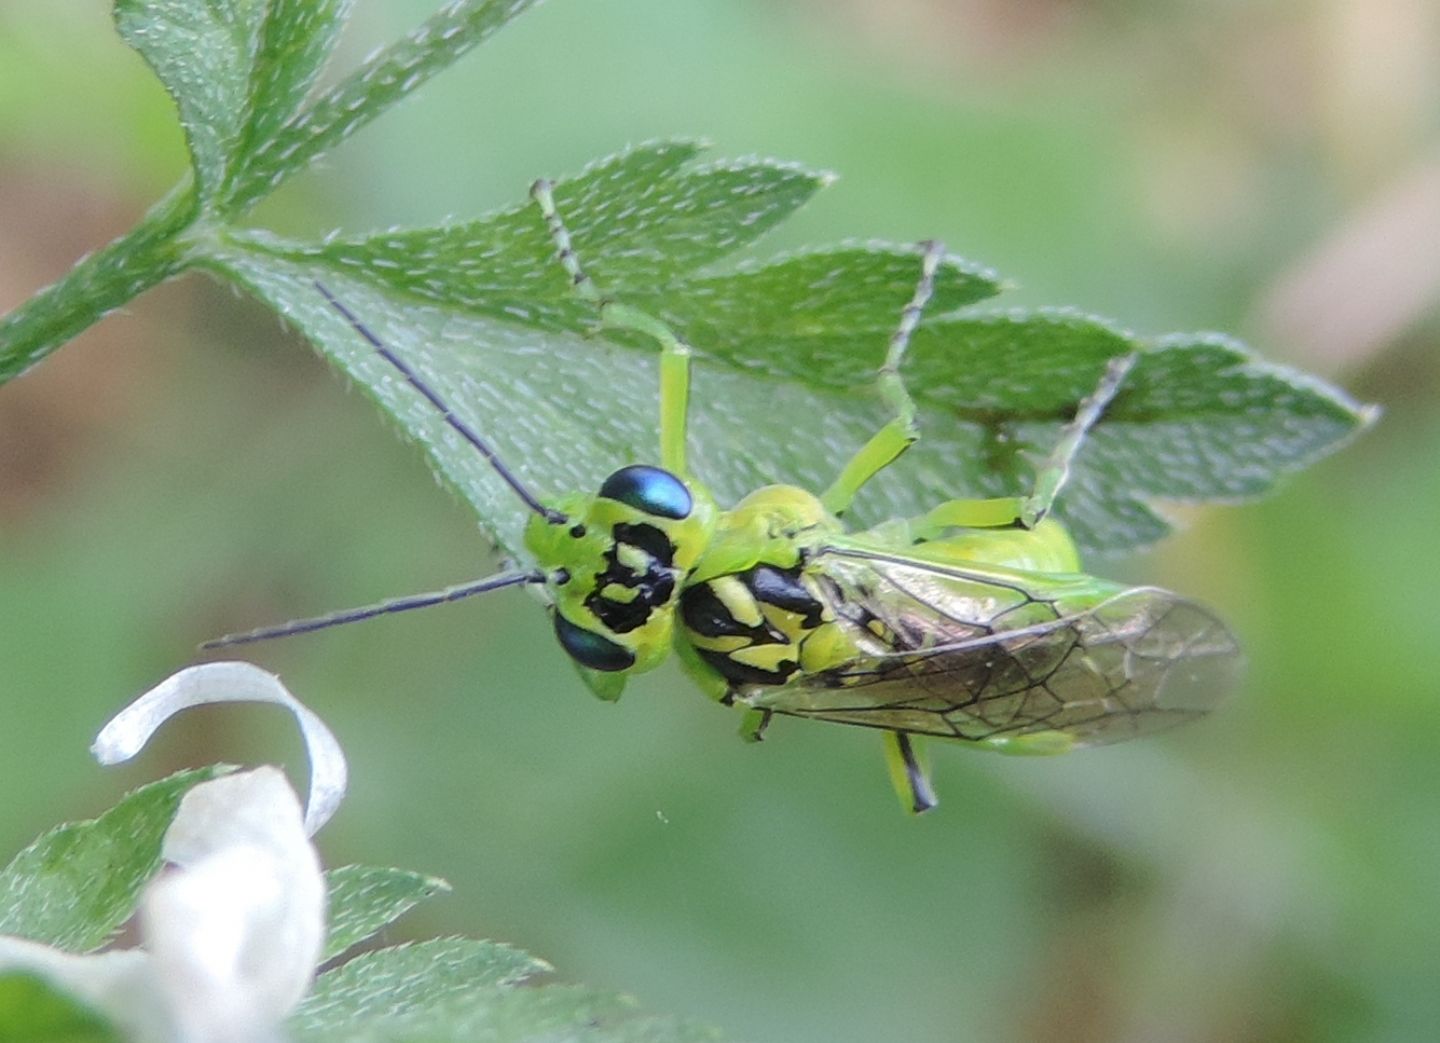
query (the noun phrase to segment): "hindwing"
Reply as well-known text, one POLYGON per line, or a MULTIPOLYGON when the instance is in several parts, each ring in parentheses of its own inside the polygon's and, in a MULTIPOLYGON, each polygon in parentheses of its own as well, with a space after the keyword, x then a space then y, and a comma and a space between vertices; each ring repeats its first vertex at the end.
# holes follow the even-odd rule
POLYGON ((863 726, 1006 746, 1007 740, 1046 735, 1072 746, 1108 743, 1163 729, 1209 712, 1228 691, 1239 647, 1224 625, 1208 609, 1160 588, 1124 586, 1086 576, 1049 576, 980 565, 975 568, 851 547, 823 547, 812 554, 805 571, 818 579, 833 612, 850 629, 856 655, 825 670, 794 675, 785 685, 744 687, 734 693, 738 701, 773 712, 863 726))

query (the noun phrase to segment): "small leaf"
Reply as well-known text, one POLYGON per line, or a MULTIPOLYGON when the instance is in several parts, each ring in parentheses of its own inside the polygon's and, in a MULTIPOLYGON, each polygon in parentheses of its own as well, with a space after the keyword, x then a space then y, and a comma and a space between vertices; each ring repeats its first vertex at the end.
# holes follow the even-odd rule
MULTIPOLYGON (((1215 333, 1168 337, 1141 343, 1147 350, 1078 461, 1071 485, 1065 490, 1067 519, 1084 545, 1115 551, 1165 535, 1168 525, 1148 538, 1126 526, 1124 516, 1139 517, 1147 502, 1189 502, 1251 498, 1270 490, 1281 478, 1304 468, 1342 445, 1376 418, 1375 411, 1357 404, 1342 392, 1297 371, 1258 360, 1243 345, 1215 333)), ((1054 438, 1055 425, 1018 424, 1013 432, 1018 443, 1031 445, 1054 438)))
POLYGON ((1243 345, 1217 334, 1166 337, 1156 342, 1137 369, 1125 398, 1114 406, 1116 432, 1142 428, 1147 443, 1143 463, 1134 438, 1129 453, 1112 446, 1106 453, 1123 473, 1123 463, 1132 460, 1143 469, 1123 475, 1139 487, 1170 499, 1187 500, 1203 497, 1251 497, 1265 491, 1278 461, 1294 471, 1309 465, 1346 438, 1376 415, 1323 383, 1291 369, 1257 359, 1243 345))
POLYGON ((0 1043, 122 1043, 123 1036, 102 1017, 71 997, 55 989, 41 977, 28 973, 0 974, 0 1043))
MULTIPOLYGON (((678 279, 674 292, 656 296, 644 304, 690 330, 697 344, 726 345, 737 328, 748 338, 771 338, 771 342, 833 334, 863 334, 871 364, 877 333, 882 343, 898 324, 900 308, 915 292, 922 247, 873 242, 799 252, 723 274, 678 279)), ((996 294, 1001 288, 993 273, 951 255, 942 259, 926 311, 930 316, 951 312, 996 294)), ((742 365, 758 360, 759 352, 742 365)))
POLYGON ((392 947, 361 954, 343 965, 320 976, 289 1024, 297 1036, 310 1037, 356 1025, 380 1016, 403 1017, 412 1012, 430 1009, 453 997, 489 987, 512 986, 551 969, 549 965, 514 948, 495 942, 450 938, 392 947))
POLYGON ((237 151, 242 158, 271 140, 280 127, 297 115, 332 51, 354 0, 270 0, 249 77, 248 108, 244 137, 237 151))
POLYGON ((593 276, 607 289, 642 288, 666 282, 676 273, 704 266, 755 240, 799 208, 832 178, 794 164, 759 158, 714 163, 680 171, 672 180, 653 183, 635 198, 616 197, 607 181, 592 175, 578 179, 565 191, 557 185, 556 201, 593 276))
POLYGON ((722 1038, 715 1029, 670 1017, 647 1014, 629 997, 573 986, 525 987, 485 986, 479 984, 455 989, 424 1004, 398 1006, 388 1010, 377 1004, 350 1018, 321 1023, 294 1021, 291 1026, 297 1038, 308 1043, 331 1041, 351 1043, 404 1043, 447 1040, 483 1040, 489 1043, 518 1043, 545 1040, 564 1040, 579 1043, 715 1043, 722 1038))
POLYGON ((330 960, 379 931, 420 902, 437 894, 450 891, 449 884, 437 878, 399 869, 350 865, 328 871, 328 935, 321 961, 330 960))
POLYGON ((582 1043, 716 1043, 723 1038, 717 1030, 676 1018, 646 1014, 631 997, 572 986, 549 986, 537 989, 481 990, 457 998, 425 1014, 395 1021, 392 1030, 381 1020, 375 1039, 406 1041, 439 1038, 462 1040, 484 1039, 502 1043, 560 1039, 582 1043))
POLYGON ((1025 493, 1035 474, 1031 460, 1047 455, 1079 401, 1094 388, 1108 358, 1139 351, 1139 363, 1083 447, 1057 507, 1083 549, 1109 552, 1155 542, 1171 530, 1151 504, 1255 497, 1342 444, 1372 419, 1371 413, 1334 388, 1289 369, 1259 362, 1241 344, 1212 333, 1142 339, 1103 320, 1072 311, 1055 309, 943 317, 919 330, 908 375, 924 419, 915 463, 938 468, 934 436, 969 439, 973 450, 954 473, 967 474, 969 487, 986 496, 1025 493))
POLYGON ((144 57, 174 99, 188 140, 200 202, 218 208, 234 190, 234 178, 253 152, 272 142, 277 132, 297 114, 331 52, 352 0, 228 0, 222 4, 200 0, 116 0, 115 20, 122 37, 144 57))
MULTIPOLYGON (((919 276, 921 247, 873 243, 802 252, 727 274, 674 280, 660 293, 649 291, 625 297, 648 308, 678 329, 702 356, 749 373, 764 374, 843 392, 872 384, 904 306, 913 298, 919 276)), ((946 256, 938 268, 928 316, 944 315, 994 295, 1001 288, 993 273, 953 256, 946 256)), ((909 372, 913 373, 925 337, 937 321, 931 318, 922 326, 913 343, 909 372)), ((926 384, 923 376, 911 379, 916 393, 926 384)), ((945 377, 953 376, 954 362, 947 360, 945 377)))
POLYGON ((1139 349, 1135 338, 1104 320, 1067 309, 1042 309, 1033 311, 982 312, 943 317, 924 324, 914 339, 906 375, 922 401, 963 414, 1001 413, 1044 416, 1063 423, 1070 419, 1079 400, 1093 392, 1108 361, 1139 349))
POLYGON ((60 826, 41 836, 0 871, 0 934, 14 935, 76 952, 98 948, 132 914, 142 888, 160 866, 161 842, 183 794, 194 785, 229 770, 213 767, 179 773, 134 791, 97 819, 60 826))
MULTIPOLYGON (((409 35, 384 49, 269 136, 255 141, 256 150, 242 159, 231 182, 227 202, 241 211, 265 196, 286 177, 305 166, 417 88, 532 5, 537 0, 452 0, 409 35)), ((304 9, 305 0, 294 0, 293 9, 304 9)))
POLYGON ((175 101, 185 130, 201 202, 217 197, 234 151, 243 138, 250 108, 249 97, 252 68, 257 54, 266 7, 265 0, 230 0, 218 4, 205 0, 115 0, 114 17, 120 36, 145 59, 175 101))
POLYGON ((530 5, 535 0, 460 0, 450 3, 410 35, 387 48, 305 110, 302 105, 330 53, 351 2, 343 0, 116 0, 115 20, 122 37, 143 56, 175 100, 187 137, 201 203, 217 209, 245 210, 283 180, 419 86, 530 5))

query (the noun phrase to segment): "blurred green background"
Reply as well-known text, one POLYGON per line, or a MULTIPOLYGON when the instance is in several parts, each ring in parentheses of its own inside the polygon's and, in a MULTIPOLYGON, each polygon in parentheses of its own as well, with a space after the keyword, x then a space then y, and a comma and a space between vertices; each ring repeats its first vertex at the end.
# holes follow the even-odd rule
MULTIPOLYGON (((1259 505, 1184 510, 1185 532, 1143 557, 1098 567, 1171 586, 1216 605, 1248 647, 1247 684, 1212 721, 1151 741, 1048 761, 1011 761, 937 748, 941 809, 917 821, 898 813, 872 734, 779 721, 759 749, 734 739, 735 723, 668 668, 641 680, 616 707, 589 698, 552 642, 542 611, 518 593, 254 649, 342 736, 352 761, 353 794, 321 841, 327 861, 399 864, 448 877, 456 891, 404 921, 405 937, 454 932, 505 939, 552 961, 564 979, 631 992, 652 1008, 696 1016, 758 1043, 816 1040, 1429 1040, 1440 1025, 1440 409, 1440 7, 1424 0, 1166 0, 550 0, 263 205, 257 219, 290 235, 436 221, 518 200, 534 176, 562 174, 633 141, 675 134, 710 138, 718 155, 772 154, 844 175, 766 245, 935 236, 1022 284, 1014 303, 1079 305, 1147 332, 1220 328, 1386 407, 1379 427, 1259 505)), ((98 812, 127 787, 189 762, 304 760, 281 712, 201 710, 171 726, 134 769, 103 772, 87 759, 87 743, 112 710, 192 657, 195 643, 216 633, 447 584, 494 567, 471 518, 366 404, 255 303, 191 275, 110 318, 0 393, 0 853, 59 820, 98 812)), ((102 0, 5 0, 0 7, 0 311, 8 310, 128 224, 180 174, 184 147, 165 94, 114 35, 102 0)), ((343 44, 348 63, 428 15, 427 0, 362 0, 343 44)))

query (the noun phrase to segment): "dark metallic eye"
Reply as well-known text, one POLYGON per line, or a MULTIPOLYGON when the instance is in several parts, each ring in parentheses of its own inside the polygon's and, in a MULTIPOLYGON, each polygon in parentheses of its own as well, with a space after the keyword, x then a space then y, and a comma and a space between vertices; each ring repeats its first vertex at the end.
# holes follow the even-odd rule
POLYGON ((674 519, 686 519, 693 508, 693 497, 682 481, 666 470, 657 467, 644 465, 631 465, 618 470, 606 479, 599 492, 600 497, 617 501, 653 516, 674 519))
POLYGON ((581 665, 598 671, 613 672, 624 671, 634 665, 635 657, 632 652, 599 634, 576 625, 557 612, 554 615, 554 625, 557 638, 565 651, 581 665))

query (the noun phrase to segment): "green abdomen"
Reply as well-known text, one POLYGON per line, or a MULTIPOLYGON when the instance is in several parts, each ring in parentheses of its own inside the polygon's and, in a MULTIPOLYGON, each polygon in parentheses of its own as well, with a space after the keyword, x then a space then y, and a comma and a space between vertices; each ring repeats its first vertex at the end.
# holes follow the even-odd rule
POLYGON ((687 585, 680 594, 679 629, 699 660, 734 689, 749 686, 779 686, 803 676, 835 671, 835 684, 844 686, 845 664, 861 656, 921 650, 948 639, 972 639, 1006 609, 1013 610, 1005 628, 1031 622, 1025 604, 1032 599, 1008 590, 1002 575, 989 580, 986 566, 995 566, 1067 593, 1100 597, 1115 586, 1075 574, 1079 564, 1068 536, 1058 523, 1046 521, 1035 532, 975 531, 893 548, 894 534, 829 535, 835 552, 825 553, 819 540, 812 544, 805 564, 785 565, 761 563, 687 585), (848 560, 842 547, 893 563, 917 565, 924 592, 887 581, 885 570, 848 560), (978 570, 973 576, 950 575, 955 567, 978 570))

